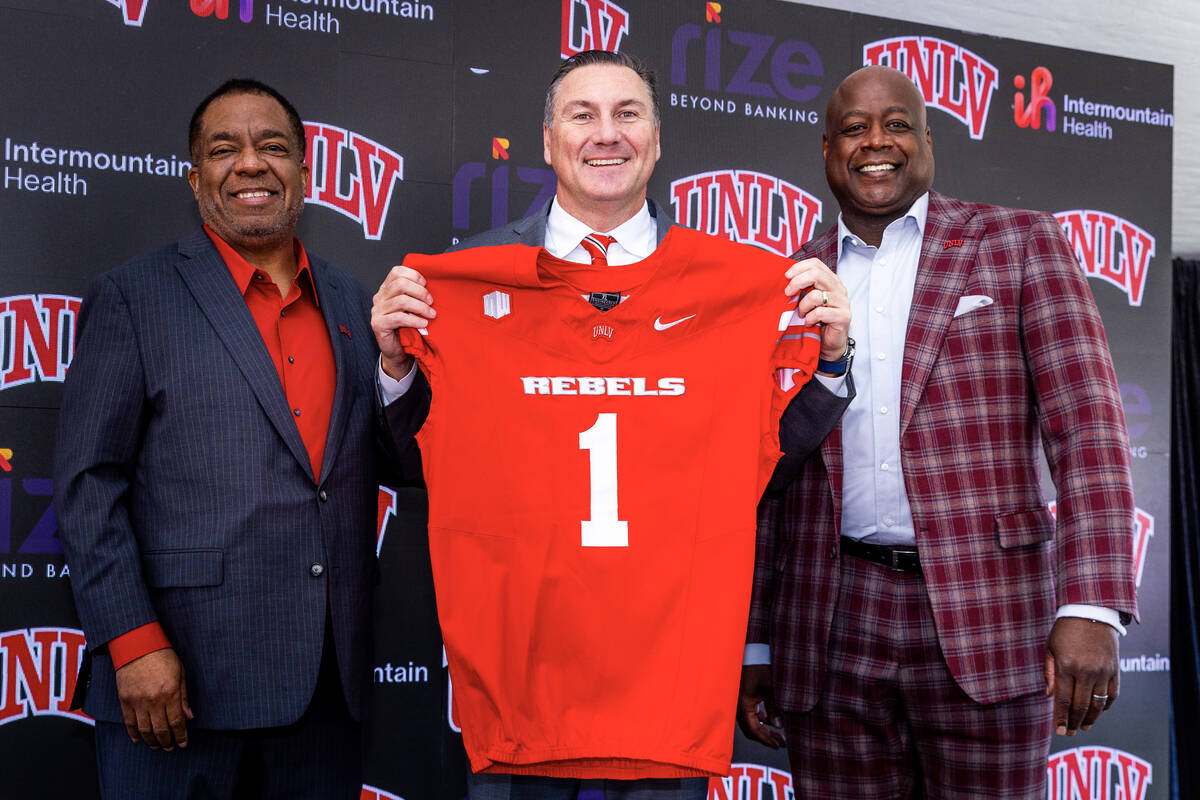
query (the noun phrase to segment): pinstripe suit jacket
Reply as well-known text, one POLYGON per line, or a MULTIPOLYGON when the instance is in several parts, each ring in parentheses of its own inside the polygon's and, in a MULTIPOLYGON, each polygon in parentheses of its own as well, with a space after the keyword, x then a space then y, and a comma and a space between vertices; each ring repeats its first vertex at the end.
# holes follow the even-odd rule
POLYGON ((350 711, 360 717, 369 680, 370 596, 377 575, 374 548, 378 416, 374 377, 377 350, 368 322, 370 298, 354 277, 318 258, 310 257, 312 276, 334 351, 337 385, 321 473, 316 481, 274 365, 236 283, 205 232, 198 231, 179 243, 140 257, 96 279, 83 302, 74 360, 65 383, 56 450, 55 506, 77 607, 93 662, 84 710, 97 719, 121 722, 113 669, 104 646, 111 638, 154 620, 159 621, 185 666, 189 699, 199 728, 240 729, 286 725, 304 713, 317 681, 328 599, 342 681, 350 711))
MULTIPOLYGON (((1084 602, 1136 615, 1131 549, 1133 503, 1123 411, 1100 318, 1084 277, 1058 224, 1049 214, 967 203, 932 193, 903 352, 899 446, 924 576, 942 650, 956 682, 976 701, 989 703, 1045 689, 1041 671, 1046 639, 1059 604, 1084 602), (1045 453, 1058 494, 1058 523, 1050 517, 1039 487, 1039 442, 1045 453), (995 303, 954 317, 960 297, 986 294, 995 303)), ((822 692, 826 646, 839 595, 838 543, 842 493, 841 426, 827 438, 782 499, 765 505, 760 516, 756 576, 748 640, 771 644, 776 701, 787 711, 811 710, 822 692)), ((834 267, 838 250, 836 226, 804 247, 795 257, 817 257, 834 267)))

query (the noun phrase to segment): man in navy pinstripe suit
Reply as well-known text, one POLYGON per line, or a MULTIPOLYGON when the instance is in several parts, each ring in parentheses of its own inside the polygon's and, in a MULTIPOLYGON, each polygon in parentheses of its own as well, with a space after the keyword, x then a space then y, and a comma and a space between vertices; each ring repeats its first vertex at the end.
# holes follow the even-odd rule
POLYGON ((361 788, 359 725, 369 681, 370 596, 375 577, 374 526, 378 455, 375 340, 368 325, 370 298, 353 276, 307 252, 293 234, 306 194, 305 135, 297 112, 278 92, 256 81, 234 80, 204 99, 193 117, 189 139, 194 166, 188 174, 205 227, 179 242, 133 260, 95 280, 83 301, 75 358, 65 384, 56 453, 55 506, 91 662, 84 710, 94 718, 103 796, 120 798, 263 797, 358 798, 361 788))

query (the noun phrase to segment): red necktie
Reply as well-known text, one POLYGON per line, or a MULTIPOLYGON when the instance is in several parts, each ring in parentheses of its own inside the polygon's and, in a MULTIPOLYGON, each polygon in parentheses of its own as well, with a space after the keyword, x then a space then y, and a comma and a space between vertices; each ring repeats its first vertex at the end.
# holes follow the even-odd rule
POLYGON ((606 250, 615 241, 615 237, 593 232, 581 240, 580 245, 590 254, 592 265, 607 266, 606 250))

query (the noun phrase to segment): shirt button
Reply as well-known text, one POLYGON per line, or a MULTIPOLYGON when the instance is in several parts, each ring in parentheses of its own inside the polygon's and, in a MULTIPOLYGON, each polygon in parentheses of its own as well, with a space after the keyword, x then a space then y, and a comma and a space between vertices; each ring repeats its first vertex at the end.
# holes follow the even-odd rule
POLYGON ((887 527, 893 526, 894 522, 893 518, 889 516, 883 518, 882 523, 887 527))
POLYGON ((286 317, 286 310, 281 310, 280 315, 282 317, 286 317))
POLYGON ((875 307, 875 311, 880 314, 883 314, 885 311, 885 307, 881 305, 875 307))
POLYGON ((877 359, 881 361, 886 359, 886 354, 881 352, 882 353, 877 354, 877 359))
POLYGON ((324 568, 322 564, 318 563, 313 563, 310 567, 310 575, 314 577, 319 577, 324 573, 324 568))
POLYGON ((880 409, 880 413, 883 414, 887 414, 888 412, 888 407, 886 406, 881 406, 880 409))
POLYGON ((886 258, 881 258, 878 262, 879 266, 884 267, 888 266, 888 262, 886 258))
POLYGON ((255 280, 264 280, 265 276, 264 275, 260 273, 256 273, 254 276, 255 280))
POLYGON ((318 496, 320 501, 325 502, 328 500, 328 496, 326 490, 323 489, 319 491, 318 496))
POLYGON ((290 356, 287 358, 289 364, 293 364, 296 362, 295 361, 294 357, 290 356))
POLYGON ((301 414, 301 410, 298 408, 294 409, 293 410, 293 414, 298 418, 301 414))
POLYGON ((890 466, 886 463, 882 463, 880 469, 883 471, 888 471, 890 466))

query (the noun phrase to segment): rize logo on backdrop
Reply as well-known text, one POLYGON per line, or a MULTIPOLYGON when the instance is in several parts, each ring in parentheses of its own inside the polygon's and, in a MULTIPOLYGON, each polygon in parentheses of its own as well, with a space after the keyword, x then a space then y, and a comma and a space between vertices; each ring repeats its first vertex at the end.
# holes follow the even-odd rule
POLYGON ((675 208, 675 220, 678 224, 735 241, 751 244, 787 257, 812 237, 815 226, 822 218, 822 201, 801 188, 768 174, 746 170, 718 170, 683 177, 672 182, 670 188, 671 201, 675 208))
POLYGON ((734 762, 731 766, 729 775, 721 778, 710 778, 708 790, 707 800, 783 800, 794 796, 791 772, 760 764, 734 762))
POLYGON ((1074 209, 1054 213, 1055 217, 1063 228, 1081 266, 1087 276, 1100 279, 1125 291, 1130 306, 1141 306, 1145 287, 1149 263, 1156 253, 1156 238, 1134 223, 1104 211, 1084 209, 1074 209))
POLYGON ((629 15, 627 11, 609 0, 562 0, 562 26, 560 56, 565 59, 585 50, 595 49, 618 52, 622 38, 629 33, 629 15))
POLYGON ((1152 777, 1152 765, 1141 757, 1121 750, 1098 745, 1064 750, 1050 755, 1047 766, 1048 782, 1047 800, 1075 800, 1080 797, 1089 800, 1145 800, 1152 777))
POLYGON ((875 41, 863 46, 863 65, 878 65, 891 67, 905 73, 920 90, 927 106, 945 111, 968 127, 972 139, 983 139, 993 93, 997 90, 998 69, 978 55, 956 44, 933 37, 904 36, 875 41))
MULTIPOLYGON (((1133 528, 1133 554, 1135 587, 1140 587, 1143 576, 1149 541, 1155 533, 1155 518, 1148 512, 1135 506, 1133 528)), ((1057 507, 1055 501, 1050 501, 1047 505, 1048 509, 1052 516, 1057 516, 1057 507)))
POLYGON ((490 210, 488 222, 480 228, 493 228, 527 216, 538 209, 554 195, 556 187, 556 174, 549 168, 520 166, 498 163, 510 160, 514 146, 508 138, 492 137, 490 142, 492 162, 474 161, 463 163, 455 173, 452 183, 452 230, 459 232, 475 229, 472 222, 473 199, 479 200, 480 191, 490 210), (516 215, 510 215, 510 190, 518 190, 524 195, 537 189, 527 209, 516 215))
POLYGON ((720 5, 708 2, 706 9, 707 31, 698 23, 685 23, 674 31, 671 46, 671 85, 687 89, 682 92, 671 91, 669 101, 671 107, 815 124, 820 117, 816 109, 806 109, 780 103, 808 103, 820 93, 824 74, 822 59, 813 44, 800 39, 781 39, 774 34, 735 30, 721 26, 720 5), (703 75, 703 94, 691 94, 692 79, 703 75), (738 95, 755 99, 748 101, 718 95, 738 95), (730 74, 727 68, 735 63, 736 67, 730 74))
POLYGON ((360 223, 367 239, 380 240, 396 182, 403 180, 403 157, 381 144, 356 133, 331 124, 305 121, 304 125, 307 142, 307 160, 310 167, 310 177, 306 192, 306 202, 332 209, 360 223))
POLYGON ((76 322, 81 302, 79 297, 47 294, 0 297, 0 391, 37 381, 61 382, 65 377, 67 367, 73 357, 76 322))
POLYGON ((1038 66, 1032 72, 1028 85, 1028 100, 1025 93, 1027 82, 1023 75, 1016 75, 1013 80, 1014 86, 1017 90, 1014 94, 1014 121, 1017 126, 1039 130, 1044 118, 1046 130, 1052 132, 1056 130, 1057 109, 1049 94, 1053 81, 1052 73, 1045 66, 1038 66))
POLYGON ((75 688, 85 644, 84 634, 79 629, 47 627, 0 632, 0 667, 3 671, 1 683, 3 694, 0 698, 0 725, 40 716, 61 716, 91 725, 94 721, 82 712, 68 710, 75 688))

